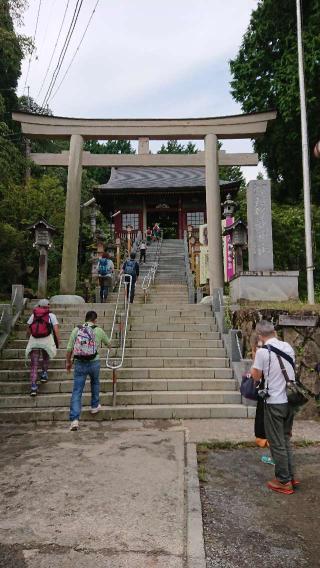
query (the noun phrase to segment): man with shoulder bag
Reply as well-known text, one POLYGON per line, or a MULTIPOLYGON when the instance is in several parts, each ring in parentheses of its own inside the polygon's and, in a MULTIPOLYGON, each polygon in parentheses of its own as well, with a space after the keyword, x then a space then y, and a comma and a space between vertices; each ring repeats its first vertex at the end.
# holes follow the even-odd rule
POLYGON ((294 391, 296 381, 294 367, 295 354, 291 346, 287 343, 277 339, 273 324, 263 320, 257 324, 256 329, 259 339, 264 346, 256 352, 250 376, 256 381, 260 381, 263 374, 265 381, 265 388, 258 393, 265 403, 265 410, 264 417, 265 431, 270 447, 271 454, 275 464, 275 478, 267 483, 268 488, 276 492, 286 494, 292 494, 300 482, 295 478, 291 439, 294 414, 294 406, 288 403, 288 393, 292 385, 294 391))

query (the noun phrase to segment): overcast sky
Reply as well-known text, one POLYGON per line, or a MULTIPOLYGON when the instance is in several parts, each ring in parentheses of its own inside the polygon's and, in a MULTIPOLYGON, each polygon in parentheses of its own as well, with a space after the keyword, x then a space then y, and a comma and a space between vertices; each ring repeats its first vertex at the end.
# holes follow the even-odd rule
MULTIPOLYGON (((259 0, 100 0, 82 44, 68 73, 56 95, 49 100, 49 105, 55 115, 104 118, 127 117, 194 117, 227 115, 241 112, 240 106, 234 101, 230 93, 230 75, 228 61, 236 56, 244 34, 248 26, 252 10, 256 8, 259 0)), ((37 47, 36 57, 32 59, 26 85, 30 86, 30 94, 38 103, 42 103, 57 62, 77 0, 69 0, 69 6, 58 44, 43 89, 39 93, 57 38, 67 0, 42 0, 35 43, 37 47)), ((53 93, 60 82, 78 45, 97 0, 84 0, 77 24, 53 93)), ((26 11, 22 33, 34 36, 39 0, 29 0, 29 7, 26 11)), ((225 141, 223 147, 230 151, 251 151, 251 142, 245 141, 225 141)), ((27 59, 23 65, 19 89, 21 95, 27 78, 28 63, 27 59)), ((254 178, 260 168, 243 168, 247 180, 254 178)), ((158 149, 155 142, 152 150, 158 149)))

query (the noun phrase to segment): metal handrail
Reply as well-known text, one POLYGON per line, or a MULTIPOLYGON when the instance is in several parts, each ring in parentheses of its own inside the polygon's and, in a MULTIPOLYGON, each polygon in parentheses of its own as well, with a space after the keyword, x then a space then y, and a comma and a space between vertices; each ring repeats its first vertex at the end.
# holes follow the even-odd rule
POLYGON ((110 346, 108 349, 106 359, 106 366, 112 370, 113 398, 112 402, 113 406, 116 406, 117 387, 117 376, 116 371, 122 367, 124 359, 129 312, 132 283, 132 275, 121 274, 119 282, 119 286, 116 304, 114 312, 113 321, 110 336, 110 346), (116 324, 119 324, 119 328, 120 336, 119 334, 120 345, 117 347, 111 347, 111 344, 114 339, 116 324), (121 350, 120 355, 113 357, 111 354, 111 349, 121 350))
POLYGON ((161 231, 161 235, 160 239, 157 243, 157 246, 155 254, 155 259, 152 265, 143 279, 141 286, 144 292, 144 303, 148 303, 147 302, 148 295, 151 284, 154 284, 156 273, 159 265, 159 261, 161 250, 163 239, 163 231, 161 231))

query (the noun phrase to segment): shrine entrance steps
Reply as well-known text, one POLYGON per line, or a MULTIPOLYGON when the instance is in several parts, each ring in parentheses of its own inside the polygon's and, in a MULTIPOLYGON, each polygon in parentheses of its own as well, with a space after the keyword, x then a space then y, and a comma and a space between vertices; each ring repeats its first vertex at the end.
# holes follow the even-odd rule
MULTIPOLYGON (((111 372, 105 366, 106 349, 101 350, 101 397, 102 411, 93 419, 98 420, 123 419, 148 419, 229 417, 236 418, 247 416, 247 407, 241 404, 240 395, 219 333, 210 306, 202 305, 196 306, 167 299, 157 304, 133 305, 131 311, 124 365, 118 373, 118 387, 117 406, 113 408, 111 393, 112 389, 111 372)), ((98 321, 106 330, 110 329, 113 310, 113 304, 87 304, 82 306, 58 306, 54 309, 60 323, 62 341, 57 357, 50 362, 48 383, 39 386, 39 393, 36 398, 29 397, 28 369, 25 364, 24 353, 27 341, 25 337, 25 322, 18 325, 0 360, 0 422, 67 421, 73 375, 68 375, 65 370, 65 359, 67 340, 73 327, 83 322, 85 313, 89 308, 98 311, 98 321)), ((90 412, 90 399, 88 382, 83 400, 82 420, 89 420, 93 418, 90 412)))
MULTIPOLYGON (((93 420, 133 419, 226 418, 248 417, 248 408, 241 404, 241 397, 210 305, 188 303, 187 287, 185 282, 180 241, 164 241, 160 259, 161 270, 151 290, 147 305, 143 303, 143 292, 138 283, 135 302, 131 305, 124 364, 118 373, 118 386, 117 407, 112 406, 112 390, 111 371, 105 367, 106 348, 101 350, 101 398, 102 410, 93 420), (179 274, 181 281, 174 279, 179 274)), ((28 369, 25 364, 24 356, 26 344, 26 320, 31 311, 32 305, 16 327, 0 361, 0 422, 68 421, 72 376, 65 372, 65 360, 67 340, 73 327, 84 322, 85 312, 93 308, 98 314, 98 322, 106 331, 110 331, 115 302, 113 293, 106 304, 58 305, 53 308, 59 320, 62 340, 57 357, 50 362, 48 383, 39 386, 39 394, 34 398, 29 397, 28 369)), ((80 420, 91 420, 89 385, 88 381, 83 399, 83 410, 80 420)), ((147 254, 151 257, 151 249, 147 254)))

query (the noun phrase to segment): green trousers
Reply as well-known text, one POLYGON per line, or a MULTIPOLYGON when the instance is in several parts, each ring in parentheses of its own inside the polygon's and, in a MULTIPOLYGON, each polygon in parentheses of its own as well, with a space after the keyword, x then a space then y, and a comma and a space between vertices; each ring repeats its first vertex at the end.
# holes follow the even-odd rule
POLYGON ((275 476, 281 483, 286 483, 294 478, 294 470, 293 457, 291 443, 291 436, 294 414, 292 408, 286 403, 284 404, 265 404, 264 420, 266 436, 268 440, 272 457, 275 463, 275 476))

